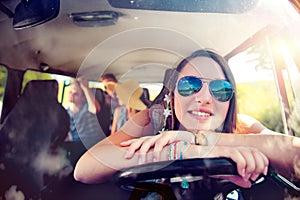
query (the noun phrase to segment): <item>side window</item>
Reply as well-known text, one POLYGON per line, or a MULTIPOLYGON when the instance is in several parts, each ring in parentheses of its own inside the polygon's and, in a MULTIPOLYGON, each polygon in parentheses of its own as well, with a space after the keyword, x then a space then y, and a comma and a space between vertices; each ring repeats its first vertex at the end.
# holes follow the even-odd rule
POLYGON ((290 110, 289 114, 288 125, 291 130, 293 130, 294 135, 300 137, 300 70, 299 61, 297 67, 297 62, 294 60, 298 59, 292 56, 294 55, 298 56, 297 55, 298 52, 293 52, 293 48, 290 48, 290 46, 285 45, 281 48, 283 49, 284 61, 286 68, 284 71, 286 79, 289 81, 284 84, 290 89, 288 94, 289 105, 291 109, 290 110))
POLYGON ((277 40, 279 41, 271 43, 264 42, 253 46, 229 59, 229 63, 237 83, 237 92, 238 112, 247 114, 257 119, 270 129, 279 132, 300 136, 300 128, 299 126, 300 118, 298 113, 299 109, 299 88, 300 76, 299 69, 293 59, 292 54, 283 41, 277 40))
POLYGON ((0 65, 0 118, 2 113, 3 100, 5 89, 7 75, 7 71, 6 67, 0 65))
POLYGON ((284 129, 280 104, 280 99, 278 94, 271 60, 264 46, 257 46, 259 45, 249 48, 229 59, 229 64, 235 78, 237 86, 237 94, 238 113, 241 113, 249 115, 257 119, 270 129, 279 132, 284 133, 284 129))

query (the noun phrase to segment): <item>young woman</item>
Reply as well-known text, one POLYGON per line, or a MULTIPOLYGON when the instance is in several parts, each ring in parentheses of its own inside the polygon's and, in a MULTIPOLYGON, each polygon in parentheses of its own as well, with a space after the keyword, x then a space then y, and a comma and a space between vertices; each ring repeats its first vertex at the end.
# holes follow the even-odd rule
POLYGON ((115 134, 125 123, 128 120, 138 112, 142 110, 146 109, 146 105, 141 101, 143 100, 140 99, 143 94, 143 88, 140 87, 138 82, 134 80, 130 80, 128 79, 121 83, 120 82, 116 84, 115 89, 116 95, 119 101, 119 105, 115 110, 113 117, 113 120, 111 128, 111 134, 115 134))
POLYGON ((95 183, 102 182, 116 171, 123 168, 140 164, 178 158, 178 154, 170 157, 167 153, 173 148, 182 149, 182 158, 221 157, 227 157, 232 159, 237 165, 239 176, 232 179, 233 182, 243 187, 251 187, 251 180, 255 180, 261 174, 266 174, 269 164, 286 175, 297 175, 294 168, 299 158, 300 142, 299 138, 288 136, 270 131, 258 122, 252 118, 236 114, 236 92, 234 79, 226 60, 213 51, 209 50, 198 50, 181 62, 175 70, 168 70, 163 89, 151 108, 138 113, 121 128, 117 134, 112 135, 97 144, 84 154, 77 163, 74 174, 75 179, 87 183, 95 183), (253 133, 251 134, 227 134, 229 133, 253 133), (274 147, 278 148, 275 154, 274 147), (163 129, 159 134, 155 134, 163 129))

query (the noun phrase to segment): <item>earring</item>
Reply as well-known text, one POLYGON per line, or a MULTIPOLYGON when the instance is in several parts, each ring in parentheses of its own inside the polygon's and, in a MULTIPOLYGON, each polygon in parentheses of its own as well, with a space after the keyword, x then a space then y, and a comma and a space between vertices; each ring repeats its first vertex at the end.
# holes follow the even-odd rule
POLYGON ((170 92, 169 94, 165 94, 164 101, 163 99, 165 106, 165 108, 163 114, 163 126, 162 131, 166 131, 167 130, 166 126, 168 117, 171 116, 172 113, 171 108, 170 101, 171 103, 170 92))

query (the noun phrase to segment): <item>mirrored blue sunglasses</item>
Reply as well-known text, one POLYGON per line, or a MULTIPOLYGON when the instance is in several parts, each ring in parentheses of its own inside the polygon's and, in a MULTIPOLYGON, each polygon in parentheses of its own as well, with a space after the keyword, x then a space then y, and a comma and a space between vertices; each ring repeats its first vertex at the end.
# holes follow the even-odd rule
POLYGON ((192 76, 187 76, 180 78, 177 84, 177 89, 178 93, 182 96, 189 96, 196 93, 200 91, 202 87, 204 82, 206 82, 209 84, 209 88, 210 92, 215 99, 221 102, 225 102, 230 100, 232 97, 234 92, 233 87, 231 83, 225 80, 218 80, 220 79, 213 80, 204 78, 200 78, 192 76))

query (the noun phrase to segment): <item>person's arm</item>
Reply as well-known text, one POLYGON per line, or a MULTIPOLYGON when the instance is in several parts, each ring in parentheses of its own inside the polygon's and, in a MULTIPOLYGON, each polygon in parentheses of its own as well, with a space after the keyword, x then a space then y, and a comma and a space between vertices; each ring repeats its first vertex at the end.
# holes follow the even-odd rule
MULTIPOLYGON (((299 171, 300 153, 300 138, 281 134, 241 134, 221 134, 219 137, 216 132, 215 135, 207 136, 213 138, 209 140, 211 140, 212 144, 216 142, 216 145, 233 146, 245 146, 252 147, 256 148, 267 156, 270 162, 271 166, 278 170, 281 174, 286 176, 292 178, 291 175, 295 175, 299 171)), ((300 179, 299 173, 298 175, 297 179, 300 179)))
POLYGON ((126 167, 132 166, 138 164, 137 157, 135 159, 129 160, 125 158, 126 147, 120 147, 120 142, 128 140, 134 138, 138 138, 142 136, 153 135, 153 129, 149 115, 149 110, 147 109, 138 113, 131 119, 127 121, 121 129, 114 134, 109 136, 98 143, 88 150, 78 161, 75 168, 74 173, 74 178, 78 181, 86 183, 97 183, 105 181, 107 177, 108 177, 117 170, 126 167))
POLYGON ((118 131, 116 134, 111 135, 98 143, 91 148, 85 153, 81 157, 78 161, 75 168, 74 172, 74 176, 75 180, 85 183, 93 184, 94 183, 100 183, 105 181, 117 170, 126 167, 134 165, 138 163, 135 157, 131 160, 124 159, 124 156, 126 148, 121 148, 117 145, 112 144, 124 140, 132 138, 130 135, 128 135, 122 131, 118 131))
POLYGON ((274 134, 277 132, 272 131, 264 126, 264 125, 254 118, 248 115, 242 114, 238 114, 237 117, 236 131, 235 132, 239 134, 247 134, 252 133, 259 134, 257 133, 264 134, 274 134))
MULTIPOLYGON (((251 185, 250 179, 255 180, 259 174, 267 174, 268 159, 263 154, 253 148, 216 146, 212 149, 207 146, 192 145, 190 144, 184 147, 183 143, 179 142, 175 144, 178 150, 176 154, 170 157, 170 149, 173 144, 165 146, 160 152, 161 161, 173 159, 179 156, 181 150, 183 154, 183 159, 190 158, 198 158, 205 157, 209 158, 216 157, 228 157, 238 164, 238 171, 240 176, 236 177, 232 177, 231 181, 243 187, 250 187, 251 185), (205 154, 202 152, 208 152, 205 154)), ((153 155, 154 155, 153 149, 145 155, 145 160, 141 161, 140 157, 142 153, 138 152, 130 159, 126 159, 126 148, 122 148, 112 145, 108 139, 107 141, 99 143, 81 157, 75 169, 74 177, 78 181, 91 184, 96 183, 104 182, 118 170, 132 166, 135 166, 139 164, 155 162, 153 155)), ((120 141, 127 138, 124 133, 121 132, 113 135, 110 139, 115 141, 119 140, 120 141)))
POLYGON ((97 99, 96 99, 88 85, 88 81, 82 77, 80 77, 77 79, 80 84, 80 86, 82 89, 86 98, 88 106, 88 111, 94 114, 100 112, 101 106, 97 99))
MULTIPOLYGON (((269 159, 271 166, 287 177, 291 178, 299 171, 300 151, 300 138, 277 133, 273 134, 230 134, 210 132, 208 133, 203 133, 206 139, 205 146, 210 150, 214 150, 215 147, 229 147, 233 148, 240 147, 248 147, 257 149, 265 155, 269 159)), ((166 146, 177 141, 187 141, 194 145, 195 141, 195 137, 193 133, 186 131, 168 131, 152 137, 150 138, 146 138, 134 139, 122 142, 121 145, 128 147, 126 155, 129 160, 135 153, 138 149, 139 151, 141 159, 144 160, 145 154, 147 154, 150 149, 154 149, 154 160, 160 160, 161 158, 159 152, 166 146)), ((201 151, 203 157, 212 152, 201 151)), ((298 175, 297 179, 300 179, 299 174, 298 175)))
POLYGON ((117 130, 117 126, 118 120, 120 113, 120 109, 121 108, 117 107, 114 112, 113 117, 113 119, 111 129, 111 135, 115 133, 117 130))

